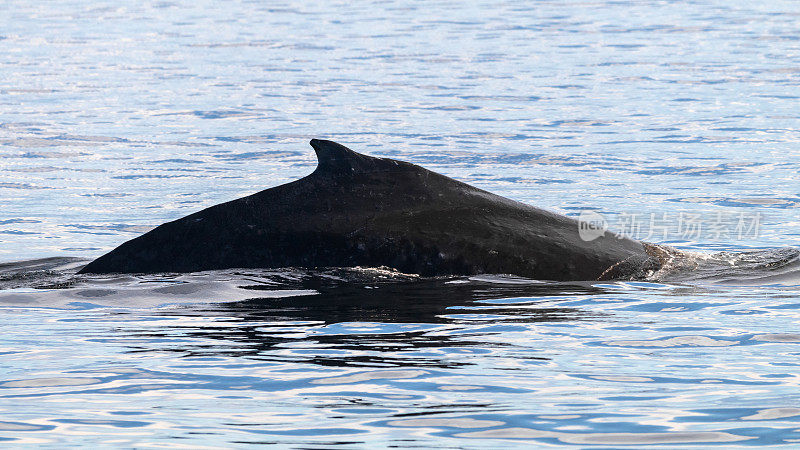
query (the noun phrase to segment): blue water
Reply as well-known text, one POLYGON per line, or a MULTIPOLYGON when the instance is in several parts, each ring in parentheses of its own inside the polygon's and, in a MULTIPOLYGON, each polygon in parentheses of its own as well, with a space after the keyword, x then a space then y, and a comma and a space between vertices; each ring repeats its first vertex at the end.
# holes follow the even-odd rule
POLYGON ((443 447, 483 448, 547 446, 584 448, 797 446, 800 440, 800 272, 797 254, 800 198, 800 16, 795 2, 467 2, 328 3, 3 1, 0 10, 0 260, 0 313, 0 445, 50 447, 234 447, 271 442, 288 448, 443 447), (315 168, 311 137, 333 139, 364 153, 406 160, 507 197, 576 217, 587 210, 600 214, 618 231, 635 218, 661 217, 668 230, 637 237, 696 253, 693 264, 712 252, 763 251, 752 256, 715 256, 712 269, 681 268, 680 277, 652 274, 646 281, 556 284, 499 276, 421 279, 384 271, 224 271, 179 275, 74 277, 80 264, 161 223, 212 205, 303 177, 315 168), (738 219, 758 217, 757 231, 713 230, 719 216, 730 229, 738 219), (703 231, 681 232, 678 221, 693 214, 702 219, 703 231))

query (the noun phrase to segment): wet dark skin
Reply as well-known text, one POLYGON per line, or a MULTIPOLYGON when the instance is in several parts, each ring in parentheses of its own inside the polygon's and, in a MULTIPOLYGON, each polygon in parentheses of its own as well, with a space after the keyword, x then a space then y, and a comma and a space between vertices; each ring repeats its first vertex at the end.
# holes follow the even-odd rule
POLYGON ((578 221, 487 192, 407 162, 361 155, 335 142, 315 139, 310 142, 319 160, 317 169, 305 178, 214 206, 163 225, 125 243, 82 268, 81 273, 134 273, 189 272, 227 268, 336 267, 389 267, 402 272, 426 276, 482 274, 512 274, 535 279, 561 281, 630 278, 659 266, 651 245, 607 234, 588 242, 579 237, 578 221))

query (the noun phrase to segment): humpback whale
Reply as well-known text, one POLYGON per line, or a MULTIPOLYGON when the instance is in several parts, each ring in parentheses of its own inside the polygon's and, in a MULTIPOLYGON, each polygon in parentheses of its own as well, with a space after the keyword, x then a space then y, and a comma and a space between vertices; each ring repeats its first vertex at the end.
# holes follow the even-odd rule
POLYGON ((123 244, 85 266, 79 273, 132 273, 187 272, 229 268, 334 267, 389 267, 401 272, 425 276, 491 274, 510 274, 534 279, 560 281, 632 278, 659 267, 658 247, 603 231, 590 242, 579 237, 579 221, 499 196, 407 162, 363 155, 332 141, 314 139, 310 143, 318 157, 318 167, 307 177, 238 199, 219 204, 158 227, 123 244))

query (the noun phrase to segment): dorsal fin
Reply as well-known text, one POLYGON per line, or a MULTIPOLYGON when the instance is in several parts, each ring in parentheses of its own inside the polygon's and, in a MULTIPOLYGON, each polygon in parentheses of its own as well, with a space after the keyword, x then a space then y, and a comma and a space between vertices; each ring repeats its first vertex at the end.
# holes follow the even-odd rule
POLYGON ((311 139, 310 144, 315 150, 318 160, 318 166, 315 173, 332 175, 341 174, 350 174, 360 172, 367 172, 379 170, 384 160, 360 154, 342 145, 332 141, 327 140, 311 139))

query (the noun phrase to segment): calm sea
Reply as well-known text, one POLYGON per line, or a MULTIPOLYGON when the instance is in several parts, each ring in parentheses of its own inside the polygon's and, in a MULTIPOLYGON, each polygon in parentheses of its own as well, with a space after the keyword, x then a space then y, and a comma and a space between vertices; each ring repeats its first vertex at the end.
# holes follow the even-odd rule
POLYGON ((743 447, 800 445, 800 257, 794 248, 800 244, 800 14, 795 1, 490 2, 24 1, 0 2, 0 446, 223 448, 270 444, 286 448, 531 448, 743 447), (274 271, 234 270, 178 275, 75 277, 79 265, 165 221, 307 175, 316 165, 309 138, 333 139, 366 154, 406 160, 504 196, 574 217, 587 214, 621 233, 697 253, 680 277, 655 274, 643 281, 557 284, 502 276, 421 279, 381 270, 274 271))

